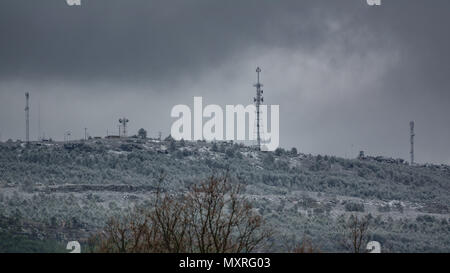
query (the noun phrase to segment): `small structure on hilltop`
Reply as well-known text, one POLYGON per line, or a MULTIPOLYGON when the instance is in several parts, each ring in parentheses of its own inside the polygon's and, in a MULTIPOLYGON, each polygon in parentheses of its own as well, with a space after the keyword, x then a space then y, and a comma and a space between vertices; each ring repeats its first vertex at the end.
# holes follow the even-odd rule
POLYGON ((364 159, 365 158, 365 154, 364 151, 360 151, 359 154, 358 159, 364 159))

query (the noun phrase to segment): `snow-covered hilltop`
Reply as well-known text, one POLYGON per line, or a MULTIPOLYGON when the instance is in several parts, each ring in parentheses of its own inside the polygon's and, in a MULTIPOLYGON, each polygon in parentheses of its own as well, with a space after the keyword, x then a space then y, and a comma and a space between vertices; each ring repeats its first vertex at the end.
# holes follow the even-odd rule
POLYGON ((367 157, 352 160, 326 156, 313 156, 280 149, 273 153, 256 151, 250 147, 225 142, 214 143, 128 138, 124 139, 97 139, 67 143, 57 142, 46 142, 32 143, 28 146, 17 142, 0 143, 0 231, 5 232, 17 232, 41 239, 52 238, 61 241, 72 239, 83 241, 88 235, 101 227, 109 216, 118 213, 123 213, 136 204, 143 204, 151 198, 162 171, 165 173, 164 186, 167 191, 179 192, 209 176, 227 173, 236 181, 245 184, 247 197, 270 224, 277 227, 277 235, 271 250, 281 250, 286 241, 307 236, 324 251, 340 251, 340 245, 335 241, 336 225, 344 213, 370 214, 373 219, 372 238, 380 242, 385 251, 450 251, 450 167, 445 165, 410 166, 401 160, 367 157), (7 225, 8 220, 16 222, 7 225))

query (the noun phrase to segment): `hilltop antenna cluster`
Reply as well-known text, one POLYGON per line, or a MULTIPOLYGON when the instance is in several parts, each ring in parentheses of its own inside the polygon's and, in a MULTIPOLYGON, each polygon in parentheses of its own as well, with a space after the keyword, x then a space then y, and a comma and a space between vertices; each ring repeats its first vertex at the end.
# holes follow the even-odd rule
MULTIPOLYGON (((124 118, 119 119, 119 123, 123 126, 121 126, 122 130, 122 135, 123 137, 127 137, 127 124, 129 121, 128 119, 124 117, 124 118)), ((119 132, 120 134, 120 130, 119 128, 119 132)))
POLYGON ((71 131, 69 130, 65 132, 64 135, 64 141, 69 142, 70 141, 71 131))
POLYGON ((414 139, 415 135, 414 130, 414 121, 411 121, 410 124, 410 142, 411 148, 410 153, 411 159, 411 165, 415 164, 414 163, 414 139))
POLYGON ((25 113, 26 115, 26 142, 29 143, 29 93, 27 92, 25 93, 26 101, 25 113))
POLYGON ((256 113, 257 133, 257 149, 261 151, 261 144, 260 125, 260 106, 263 101, 264 103, 263 95, 262 97, 263 91, 261 88, 263 86, 260 82, 260 72, 262 71, 260 67, 257 67, 256 71, 257 75, 257 83, 253 86, 256 87, 256 97, 254 97, 254 101, 256 105, 256 113))

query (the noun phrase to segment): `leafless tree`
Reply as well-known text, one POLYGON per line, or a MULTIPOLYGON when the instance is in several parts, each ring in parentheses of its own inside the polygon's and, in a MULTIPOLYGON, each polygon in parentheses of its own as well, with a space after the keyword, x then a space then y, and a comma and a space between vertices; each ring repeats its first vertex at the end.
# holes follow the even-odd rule
POLYGON ((242 190, 242 184, 233 185, 229 182, 227 177, 221 178, 211 177, 207 182, 194 187, 187 195, 188 213, 187 217, 191 220, 189 231, 189 237, 193 243, 199 249, 193 250, 203 253, 225 253, 230 252, 234 253, 247 252, 252 252, 265 239, 271 234, 268 230, 264 230, 262 217, 254 212, 251 205, 246 199, 241 196, 242 190))
POLYGON ((271 236, 271 231, 265 227, 263 219, 253 209, 251 205, 242 194, 242 184, 234 184, 229 181, 228 176, 220 177, 212 177, 193 187, 187 192, 182 194, 173 194, 163 191, 158 187, 154 203, 150 207, 142 208, 137 208, 131 213, 125 216, 113 217, 107 224, 102 232, 91 238, 92 244, 96 245, 95 252, 151 252, 168 253, 189 252, 212 253, 243 253, 255 251, 271 236))
POLYGON ((293 238, 284 237, 284 248, 287 252, 288 253, 320 253, 320 249, 312 243, 311 239, 306 236, 304 236, 302 240, 299 242, 298 241, 295 237, 293 238))
POLYGON ((369 216, 359 216, 355 214, 349 216, 344 222, 341 227, 341 244, 348 250, 354 253, 361 253, 366 252, 365 247, 368 241, 369 226, 370 220, 369 216))
POLYGON ((316 247, 312 244, 311 240, 307 239, 303 239, 301 243, 294 247, 291 252, 294 253, 320 253, 320 249, 316 247))

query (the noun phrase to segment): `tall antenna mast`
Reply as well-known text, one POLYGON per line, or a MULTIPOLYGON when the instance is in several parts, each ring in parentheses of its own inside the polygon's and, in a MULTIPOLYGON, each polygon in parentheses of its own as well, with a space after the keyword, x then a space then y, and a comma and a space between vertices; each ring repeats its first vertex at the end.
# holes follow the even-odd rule
POLYGON ((26 105, 25 109, 26 117, 26 142, 29 143, 29 93, 27 92, 25 93, 26 101, 26 105))
POLYGON ((261 146, 260 127, 260 106, 263 101, 264 101, 262 96, 263 92, 264 91, 260 88, 263 86, 260 82, 260 72, 262 71, 258 66, 256 70, 257 76, 257 83, 253 86, 256 87, 256 97, 254 97, 254 101, 256 105, 257 125, 257 149, 261 151, 261 146))
POLYGON ((414 121, 411 121, 410 124, 410 140, 411 148, 410 153, 411 159, 411 165, 415 164, 414 163, 414 135, 415 137, 414 128, 414 121))
MULTIPOLYGON (((124 118, 119 119, 119 123, 122 124, 122 135, 123 137, 127 137, 127 133, 126 128, 127 128, 127 124, 129 121, 128 119, 124 117, 124 118)), ((120 129, 119 130, 120 132, 120 129)))

